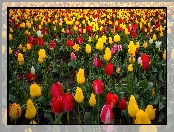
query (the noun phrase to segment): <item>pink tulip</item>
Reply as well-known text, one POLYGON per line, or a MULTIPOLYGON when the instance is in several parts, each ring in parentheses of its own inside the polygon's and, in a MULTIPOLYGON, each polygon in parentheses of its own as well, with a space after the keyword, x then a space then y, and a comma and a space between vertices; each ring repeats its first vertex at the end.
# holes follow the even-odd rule
POLYGON ((110 105, 107 104, 103 106, 100 116, 101 120, 104 124, 110 124, 111 123, 113 119, 113 115, 112 108, 111 109, 110 105))
POLYGON ((93 64, 96 68, 98 64, 97 58, 96 56, 93 61, 93 64))
POLYGON ((72 51, 71 55, 71 59, 74 60, 76 59, 76 56, 72 51))
POLYGON ((115 54, 117 49, 117 45, 114 44, 114 45, 111 50, 111 53, 114 54, 115 54))
POLYGON ((118 51, 122 51, 122 45, 118 45, 118 51))

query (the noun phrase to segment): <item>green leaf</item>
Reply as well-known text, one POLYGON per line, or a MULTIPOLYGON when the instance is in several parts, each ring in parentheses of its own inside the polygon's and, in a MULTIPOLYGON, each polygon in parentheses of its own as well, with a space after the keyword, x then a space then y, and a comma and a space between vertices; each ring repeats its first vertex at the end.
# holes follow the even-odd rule
POLYGON ((163 107, 164 109, 164 106, 159 100, 159 112, 163 107))
POLYGON ((53 119, 51 115, 47 113, 44 113, 44 118, 48 119, 50 123, 54 123, 53 119))
POLYGON ((92 116, 90 112, 85 112, 85 122, 88 124, 92 124, 92 116))
POLYGON ((157 105, 159 101, 160 96, 159 95, 158 93, 154 98, 153 100, 153 104, 157 105))
POLYGON ((37 76, 40 76, 41 74, 41 67, 39 63, 37 63, 35 67, 35 71, 37 76))
POLYGON ((26 106, 28 105, 24 104, 21 106, 21 110, 27 109, 26 108, 26 106))
POLYGON ((73 61, 72 61, 68 63, 68 66, 71 67, 76 68, 76 63, 73 61))
POLYGON ((145 105, 143 100, 140 100, 140 109, 145 110, 145 105))
POLYGON ((10 101, 18 103, 18 99, 14 96, 10 94, 9 95, 9 99, 10 101))
POLYGON ((46 105, 46 104, 45 101, 46 103, 46 98, 43 96, 42 96, 36 101, 39 101, 41 104, 46 105))
POLYGON ((152 72, 157 73, 158 72, 157 68, 153 67, 152 70, 152 72))
POLYGON ((57 73, 59 71, 55 68, 50 72, 55 73, 57 73))

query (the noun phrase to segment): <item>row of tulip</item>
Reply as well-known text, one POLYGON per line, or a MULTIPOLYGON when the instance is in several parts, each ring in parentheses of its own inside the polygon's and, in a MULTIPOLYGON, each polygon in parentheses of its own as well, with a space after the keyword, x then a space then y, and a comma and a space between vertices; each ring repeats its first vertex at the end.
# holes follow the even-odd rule
POLYGON ((80 124, 84 123, 88 124, 98 124, 102 123, 106 124, 115 123, 115 111, 118 107, 121 112, 119 123, 122 123, 122 116, 130 121, 126 123, 147 124, 151 124, 157 114, 156 109, 161 112, 158 118, 163 120, 165 108, 166 78, 166 14, 165 9, 147 9, 112 9, 104 10, 100 9, 94 10, 82 9, 84 10, 72 9, 67 10, 61 9, 11 9, 9 12, 9 58, 10 88, 9 92, 10 102, 9 116, 16 121, 16 119, 22 116, 22 110, 25 114, 25 117, 31 121, 39 124, 43 117, 48 119, 50 123, 62 124, 61 116, 67 111, 67 123, 71 122, 71 112, 77 108, 77 122, 80 124), (69 82, 65 81, 61 82, 63 78, 67 79, 69 77, 73 78, 73 86, 67 86, 69 82), (58 82, 53 81, 55 76, 59 79, 58 82), (65 60, 59 61, 58 58, 65 58, 65 60), (56 117, 53 122, 53 112, 56 117), (92 107, 93 111, 87 110, 92 107), (159 87, 159 82, 163 83, 159 87), (46 110, 49 106, 51 110, 46 110))

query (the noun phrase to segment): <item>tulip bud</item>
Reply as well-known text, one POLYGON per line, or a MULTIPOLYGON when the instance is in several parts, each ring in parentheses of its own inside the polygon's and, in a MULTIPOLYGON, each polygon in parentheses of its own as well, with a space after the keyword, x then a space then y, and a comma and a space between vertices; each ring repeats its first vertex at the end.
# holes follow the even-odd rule
POLYGON ((107 104, 103 106, 100 116, 101 120, 104 124, 110 124, 111 123, 113 119, 113 115, 112 108, 111 109, 110 105, 107 104))
POLYGON ((41 31, 39 29, 37 32, 37 36, 40 37, 41 35, 41 31))
POLYGON ((35 75, 35 69, 32 65, 31 72, 31 73, 35 75))

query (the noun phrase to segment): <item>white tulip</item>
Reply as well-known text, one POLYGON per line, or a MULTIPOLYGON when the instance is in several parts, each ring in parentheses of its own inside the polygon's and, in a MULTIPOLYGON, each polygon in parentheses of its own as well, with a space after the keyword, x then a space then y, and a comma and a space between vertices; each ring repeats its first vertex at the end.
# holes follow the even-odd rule
POLYGON ((32 65, 31 72, 33 74, 35 74, 35 69, 32 65))
POLYGON ((150 38, 149 43, 152 44, 153 43, 153 39, 150 38))
POLYGON ((40 37, 41 35, 41 31, 39 29, 37 32, 37 36, 40 37))
POLYGON ((160 41, 156 41, 155 44, 156 44, 156 48, 160 48, 160 45, 163 43, 160 41))
POLYGON ((142 64, 142 61, 140 56, 138 59, 138 64, 142 64))

